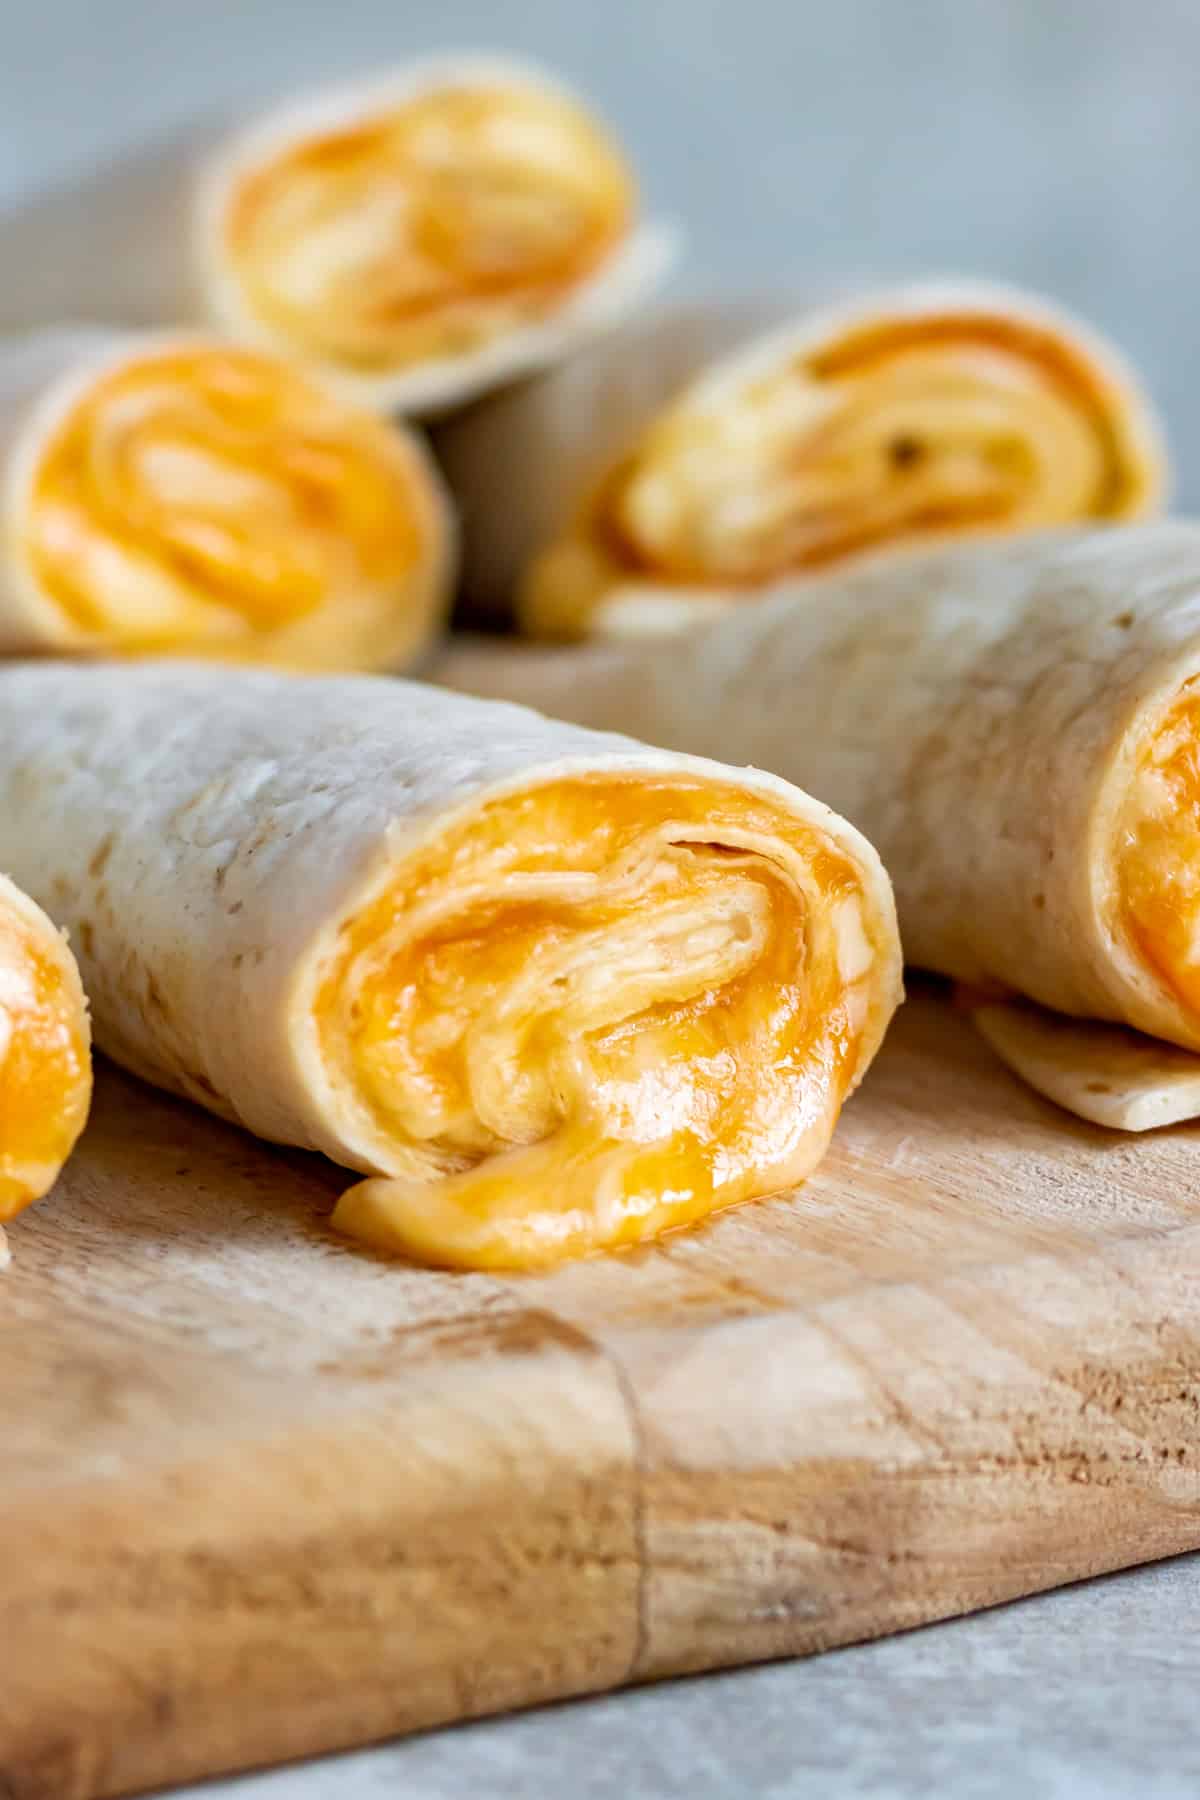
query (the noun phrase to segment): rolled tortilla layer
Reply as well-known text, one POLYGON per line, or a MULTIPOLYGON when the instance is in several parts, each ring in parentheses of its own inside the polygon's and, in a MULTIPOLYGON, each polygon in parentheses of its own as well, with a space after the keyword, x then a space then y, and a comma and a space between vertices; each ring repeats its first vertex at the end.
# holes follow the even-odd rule
POLYGON ((417 436, 343 400, 281 358, 216 339, 60 331, 40 335, 0 355, 0 649, 7 653, 50 650, 126 657, 177 654, 321 669, 391 668, 411 663, 437 633, 448 603, 456 555, 449 501, 428 452, 417 436))
POLYGON ((1078 1021, 1025 1003, 992 1003, 974 1007, 973 1017, 981 1033, 1008 1067, 1030 1086, 1066 1110, 1102 1126, 1130 1131, 1150 1130, 1200 1116, 1200 1057, 1121 1026, 1078 1021))
POLYGON ((54 317, 161 326, 194 320, 219 325, 234 337, 314 364, 353 398, 403 413, 437 412, 550 362, 631 312, 660 280, 675 255, 672 231, 640 222, 635 180, 618 145, 578 96, 538 68, 486 54, 419 59, 388 73, 276 107, 237 129, 194 129, 174 142, 151 146, 61 194, 41 198, 0 222, 0 260, 7 271, 0 323, 28 327, 54 317))
MULTIPOLYGON (((598 645, 582 652, 458 651, 440 671, 450 684, 533 702, 554 713, 615 729, 632 721, 662 744, 769 768, 804 784, 853 821, 875 842, 893 879, 908 960, 985 991, 1010 990, 1060 1014, 1121 1024, 1192 1051, 1200 1050, 1200 526, 1175 522, 1103 532, 1046 535, 1019 543, 937 552, 788 590, 681 643, 638 653, 598 645)), ((1033 1055, 1034 1014, 1006 1029, 991 1016, 988 1038, 1030 1080, 1057 1061, 1054 1098, 1069 1092, 1060 1067, 1072 1044, 1062 1032, 1033 1055)), ((1127 1058, 1113 1051, 1107 1092, 1132 1083, 1127 1058)), ((1135 1117, 1146 1123, 1155 1110, 1139 1102, 1135 1117)))
POLYGON ((1165 453, 1150 405, 1120 355, 1091 330, 1041 299, 984 283, 938 282, 861 292, 842 302, 792 313, 748 304, 672 310, 618 335, 540 382, 498 397, 445 428, 437 448, 466 519, 465 586, 476 613, 494 614, 514 605, 522 628, 541 636, 655 635, 676 630, 752 599, 783 578, 835 570, 862 558, 953 538, 1133 518, 1157 511, 1165 489, 1165 453))
POLYGON ((532 1265, 636 1241, 805 1178, 824 1152, 843 1098, 863 1076, 899 997, 899 954, 890 889, 873 849, 839 818, 784 783, 403 682, 284 678, 165 664, 97 669, 15 665, 0 671, 0 847, 34 892, 60 894, 81 947, 99 1044, 130 1069, 274 1140, 312 1148, 387 1182, 369 1182, 342 1201, 335 1221, 359 1236, 430 1262, 468 1266, 532 1265))
POLYGON ((50 1190, 87 1121, 92 1087, 88 1014, 78 968, 67 943, 42 910, 6 877, 0 876, 0 1221, 7 1220, 50 1190))

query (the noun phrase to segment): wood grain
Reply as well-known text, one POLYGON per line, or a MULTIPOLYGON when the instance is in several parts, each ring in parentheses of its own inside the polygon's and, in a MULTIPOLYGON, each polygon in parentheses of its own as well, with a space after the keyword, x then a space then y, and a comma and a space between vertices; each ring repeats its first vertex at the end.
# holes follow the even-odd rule
POLYGON ((1063 1115, 1022 1088, 933 991, 917 991, 815 1178, 795 1195, 731 1213, 653 1249, 509 1280, 423 1272, 344 1247, 325 1223, 344 1176, 319 1160, 275 1151, 105 1069, 94 1122, 56 1194, 9 1229, 14 1262, 0 1281, 0 1645, 0 1794, 7 1800, 87 1800, 691 1669, 821 1649, 1200 1545, 1200 1126, 1180 1126, 1133 1142, 1063 1115))

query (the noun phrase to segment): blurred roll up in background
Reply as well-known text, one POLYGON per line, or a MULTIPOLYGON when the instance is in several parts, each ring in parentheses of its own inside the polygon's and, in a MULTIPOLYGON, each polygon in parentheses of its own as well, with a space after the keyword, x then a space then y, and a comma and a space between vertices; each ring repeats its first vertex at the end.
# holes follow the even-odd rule
POLYGON ((1194 74, 1200 63, 1200 10, 1183 0, 837 0, 741 0, 736 6, 703 0, 510 0, 501 13, 488 1, 320 0, 105 0, 42 0, 37 7, 7 7, 0 70, 0 211, 91 168, 102 158, 212 112, 232 112, 430 51, 497 47, 537 59, 578 85, 617 129, 643 182, 648 210, 680 217, 689 241, 676 292, 787 290, 827 272, 893 276, 936 269, 998 276, 1050 292, 1112 334, 1142 371, 1165 412, 1180 467, 1178 505, 1200 502, 1200 371, 1195 296, 1200 280, 1200 239, 1192 228, 1200 145, 1194 74))

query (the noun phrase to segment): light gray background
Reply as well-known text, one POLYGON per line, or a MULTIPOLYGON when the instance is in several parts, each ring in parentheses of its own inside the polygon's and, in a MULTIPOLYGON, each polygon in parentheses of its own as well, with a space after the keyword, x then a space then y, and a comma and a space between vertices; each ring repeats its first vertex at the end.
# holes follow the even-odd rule
MULTIPOLYGON (((967 270, 1044 285, 1111 330, 1145 369, 1178 444, 1184 501, 1200 501, 1200 3, 1186 0, 503 0, 0 0, 0 207, 192 114, 443 46, 502 47, 542 57, 576 79, 609 113, 634 153, 655 206, 679 214, 691 233, 685 287, 759 290, 845 270, 967 270)), ((1189 1800, 1200 1791, 1199 1562, 1190 1559, 824 1659, 672 1686, 430 1736, 370 1753, 202 1790, 207 1800, 449 1800, 463 1795, 618 1800, 647 1796, 922 1800, 932 1792, 958 1800, 1189 1800)))
POLYGON ((1006 276, 1048 288, 1109 328, 1145 369, 1179 444, 1182 500, 1200 502, 1200 7, 1195 0, 0 0, 0 204, 204 109, 342 75, 417 51, 456 46, 507 48, 546 59, 590 91, 631 146, 653 202, 680 215, 691 232, 687 287, 760 288, 843 271, 961 270, 1006 276))

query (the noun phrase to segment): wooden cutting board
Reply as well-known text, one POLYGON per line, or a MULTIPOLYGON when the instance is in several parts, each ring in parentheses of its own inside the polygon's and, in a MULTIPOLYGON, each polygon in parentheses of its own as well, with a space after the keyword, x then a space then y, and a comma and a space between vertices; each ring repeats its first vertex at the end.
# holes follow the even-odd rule
POLYGON ((324 1222, 344 1176, 316 1158, 277 1152, 106 1069, 93 1124, 57 1194, 11 1228, 14 1265, 0 1280, 0 1788, 5 1800, 61 1800, 133 1790, 654 1677, 843 1644, 1200 1544, 1200 1127, 1133 1141, 1076 1122, 1021 1089, 931 989, 916 992, 817 1176, 794 1196, 736 1211, 658 1248, 531 1278, 498 1279, 423 1272, 346 1248, 324 1222))

